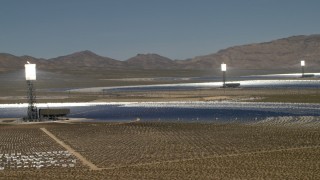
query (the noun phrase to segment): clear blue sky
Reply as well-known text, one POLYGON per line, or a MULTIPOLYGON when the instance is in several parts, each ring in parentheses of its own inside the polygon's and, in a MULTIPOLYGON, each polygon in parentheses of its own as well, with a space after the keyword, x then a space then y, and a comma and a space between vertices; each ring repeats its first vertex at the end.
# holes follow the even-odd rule
POLYGON ((295 35, 301 35, 320 34, 320 25, 319 21, 320 13, 320 0, 315 0, 0 0, 0 52, 10 53, 16 55, 30 55, 36 57, 50 58, 64 55, 83 50, 90 50, 102 56, 106 56, 120 60, 124 60, 139 53, 156 53, 174 59, 185 59, 200 55, 210 54, 231 46, 252 43, 263 42, 295 35))

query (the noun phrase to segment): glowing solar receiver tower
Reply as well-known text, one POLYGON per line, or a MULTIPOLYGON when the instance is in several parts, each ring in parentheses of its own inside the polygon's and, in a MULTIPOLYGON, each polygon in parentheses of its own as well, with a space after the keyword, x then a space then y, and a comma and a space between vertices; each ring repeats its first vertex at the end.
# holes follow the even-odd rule
POLYGON ((304 73, 305 61, 303 60, 301 60, 301 64, 302 72, 302 77, 304 77, 304 73))
POLYGON ((223 73, 223 86, 221 87, 225 88, 226 86, 226 82, 225 84, 226 80, 226 71, 227 67, 225 63, 222 63, 221 66, 221 70, 223 73))
POLYGON ((36 95, 34 85, 33 83, 36 79, 36 64, 30 64, 28 61, 28 64, 25 64, 25 75, 27 83, 28 93, 27 91, 28 105, 27 120, 30 121, 37 121, 38 119, 38 117, 37 108, 35 104, 36 102, 36 95))

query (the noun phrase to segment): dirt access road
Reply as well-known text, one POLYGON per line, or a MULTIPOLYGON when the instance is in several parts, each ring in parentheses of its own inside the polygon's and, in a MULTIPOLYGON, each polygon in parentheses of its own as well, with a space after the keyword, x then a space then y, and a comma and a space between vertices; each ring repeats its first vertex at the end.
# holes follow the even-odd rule
POLYGON ((80 160, 83 164, 87 166, 92 170, 99 170, 99 168, 94 164, 88 160, 79 153, 77 152, 72 148, 68 145, 66 144, 55 136, 55 135, 50 132, 45 128, 40 128, 41 130, 54 140, 68 151, 80 160))

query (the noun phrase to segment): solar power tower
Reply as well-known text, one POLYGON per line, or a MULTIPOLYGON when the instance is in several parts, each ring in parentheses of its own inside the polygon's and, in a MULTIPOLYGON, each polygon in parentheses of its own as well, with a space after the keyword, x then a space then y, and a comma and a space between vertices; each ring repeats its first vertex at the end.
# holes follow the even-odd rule
POLYGON ((302 76, 303 78, 305 75, 305 70, 304 69, 305 65, 305 61, 303 60, 301 60, 302 76))
POLYGON ((34 121, 38 121, 38 114, 36 104, 36 93, 34 85, 34 83, 33 83, 36 79, 36 64, 30 64, 28 61, 28 64, 25 64, 25 75, 27 83, 27 91, 28 105, 27 120, 32 122, 34 121))
POLYGON ((223 73, 223 86, 221 87, 225 88, 226 86, 226 71, 227 67, 225 63, 222 63, 221 66, 221 70, 223 73))

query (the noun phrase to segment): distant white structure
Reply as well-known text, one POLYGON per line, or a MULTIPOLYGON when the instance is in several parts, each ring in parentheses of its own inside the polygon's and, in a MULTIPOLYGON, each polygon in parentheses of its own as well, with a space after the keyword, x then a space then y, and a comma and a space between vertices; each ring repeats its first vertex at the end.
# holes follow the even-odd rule
POLYGON ((227 68, 226 64, 224 63, 222 63, 221 66, 221 71, 225 72, 227 68))
POLYGON ((25 64, 25 77, 27 81, 37 80, 36 79, 36 64, 25 64))

